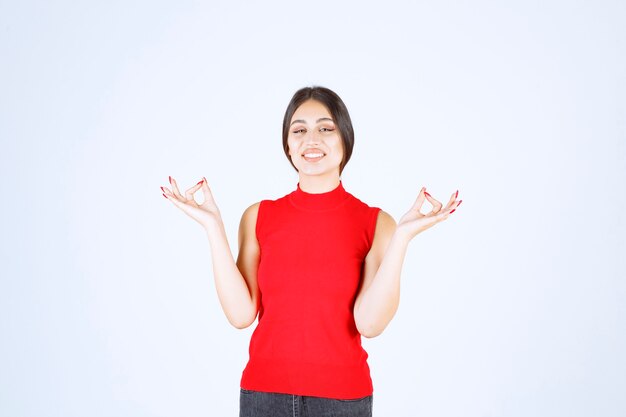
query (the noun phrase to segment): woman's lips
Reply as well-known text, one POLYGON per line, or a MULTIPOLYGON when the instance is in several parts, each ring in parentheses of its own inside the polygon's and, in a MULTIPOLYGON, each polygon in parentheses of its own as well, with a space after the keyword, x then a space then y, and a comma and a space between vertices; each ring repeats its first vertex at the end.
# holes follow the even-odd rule
POLYGON ((315 149, 311 149, 302 154, 303 158, 308 162, 316 162, 322 159, 325 155, 321 150, 315 149))

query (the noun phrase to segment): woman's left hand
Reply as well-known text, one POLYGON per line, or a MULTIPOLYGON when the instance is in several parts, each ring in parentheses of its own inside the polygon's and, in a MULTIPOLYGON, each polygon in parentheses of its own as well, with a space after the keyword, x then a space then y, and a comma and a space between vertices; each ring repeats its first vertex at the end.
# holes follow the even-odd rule
POLYGON ((442 209, 442 204, 425 191, 425 186, 420 191, 414 204, 411 208, 399 221, 397 227, 396 232, 402 234, 409 240, 425 230, 446 219, 460 204, 462 200, 455 200, 458 196, 458 191, 453 193, 446 207, 442 209), (432 204, 433 208, 429 214, 422 214, 420 210, 426 198, 432 204))

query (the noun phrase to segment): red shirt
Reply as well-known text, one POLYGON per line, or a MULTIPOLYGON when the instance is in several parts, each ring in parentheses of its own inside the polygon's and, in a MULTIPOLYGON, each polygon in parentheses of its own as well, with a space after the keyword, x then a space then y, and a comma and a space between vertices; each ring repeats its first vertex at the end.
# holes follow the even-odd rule
POLYGON ((367 362, 368 355, 361 345, 361 336, 355 325, 353 311, 354 303, 360 283, 364 259, 371 247, 379 208, 368 206, 346 191, 340 181, 339 186, 330 192, 314 194, 304 192, 299 188, 278 200, 263 200, 259 205, 256 233, 260 248, 260 262, 257 275, 261 301, 257 325, 251 337, 248 362, 242 374, 241 388, 259 391, 344 399, 359 398, 373 394, 373 387, 367 362))

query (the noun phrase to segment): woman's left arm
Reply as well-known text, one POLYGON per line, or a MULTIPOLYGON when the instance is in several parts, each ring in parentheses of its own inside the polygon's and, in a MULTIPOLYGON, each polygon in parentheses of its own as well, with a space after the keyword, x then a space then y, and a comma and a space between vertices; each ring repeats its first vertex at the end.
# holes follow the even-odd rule
POLYGON ((384 211, 379 212, 372 246, 365 259, 364 264, 362 285, 356 298, 353 312, 357 328, 361 335, 370 338, 380 335, 396 313, 399 304, 400 294, 400 275, 409 242, 418 234, 437 223, 446 219, 460 204, 462 200, 457 201, 458 191, 452 195, 446 207, 442 210, 442 204, 435 199, 422 188, 414 204, 408 212, 402 217, 397 225, 392 217, 384 211), (431 212, 425 215, 419 212, 426 198, 432 204, 433 208, 431 212))

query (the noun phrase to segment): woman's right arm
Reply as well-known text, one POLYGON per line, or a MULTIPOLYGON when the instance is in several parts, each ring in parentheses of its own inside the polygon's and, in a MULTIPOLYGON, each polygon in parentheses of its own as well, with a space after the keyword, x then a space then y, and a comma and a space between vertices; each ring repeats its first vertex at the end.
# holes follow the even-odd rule
POLYGON ((238 329, 242 329, 251 325, 257 317, 259 302, 259 292, 257 282, 257 273, 260 256, 260 252, 255 230, 259 202, 244 210, 239 227, 239 251, 236 264, 233 258, 226 236, 222 222, 217 223, 213 226, 206 229, 210 244, 215 284, 218 295, 222 308, 231 324, 238 329))
POLYGON ((259 306, 259 292, 257 282, 257 273, 260 256, 260 251, 255 230, 259 203, 254 204, 245 210, 240 223, 239 234, 239 252, 237 262, 235 262, 229 245, 220 213, 205 179, 186 191, 184 197, 180 192, 174 179, 170 178, 173 191, 160 187, 164 192, 164 196, 184 212, 203 226, 207 234, 209 240, 215 284, 219 299, 223 310, 229 322, 235 327, 241 329, 248 327, 256 318, 259 306), (204 195, 204 202, 199 206, 192 195, 201 189, 204 195))

